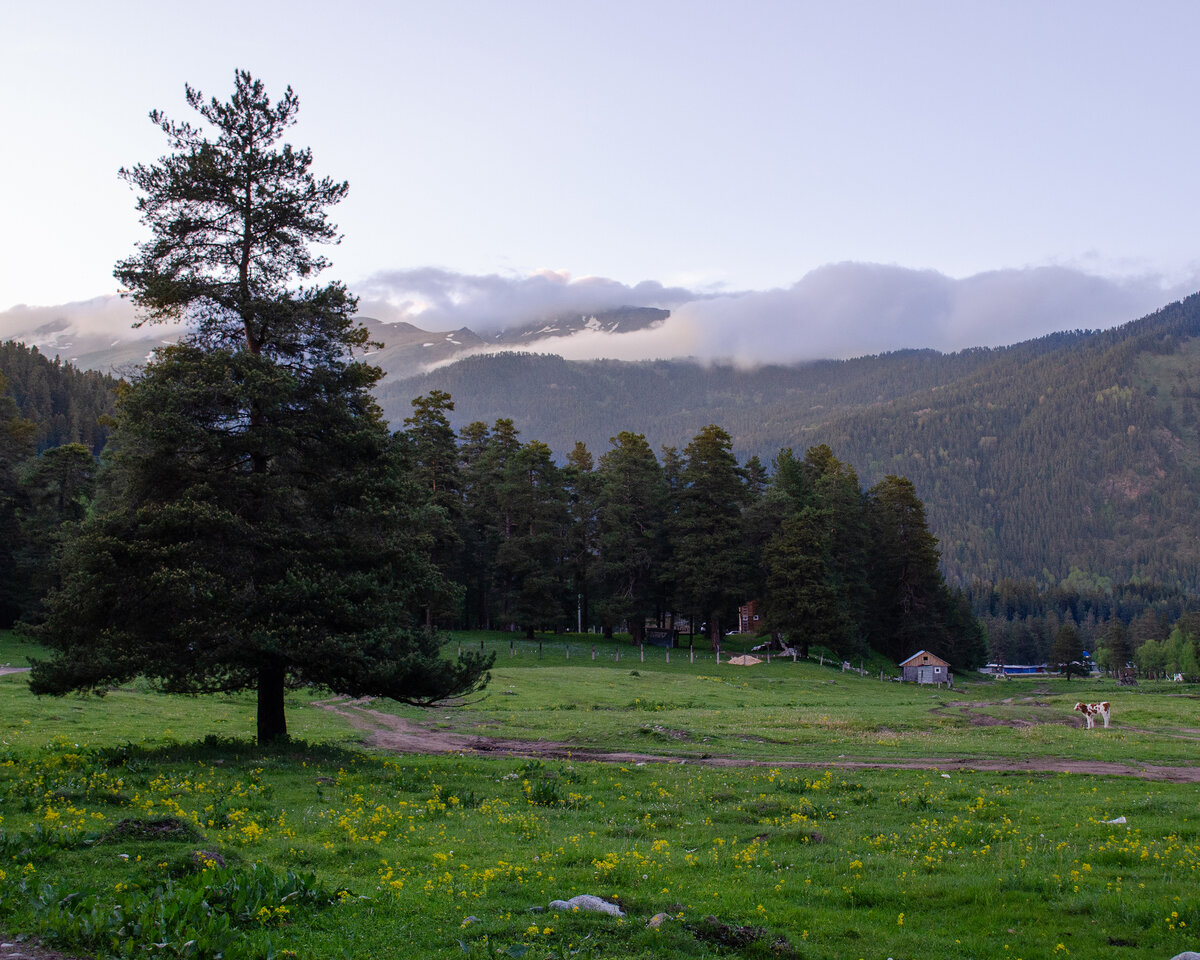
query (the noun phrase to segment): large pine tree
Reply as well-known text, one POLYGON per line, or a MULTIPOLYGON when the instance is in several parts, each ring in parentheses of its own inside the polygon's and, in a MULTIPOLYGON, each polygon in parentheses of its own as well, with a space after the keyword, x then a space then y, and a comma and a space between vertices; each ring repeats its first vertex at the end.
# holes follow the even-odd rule
POLYGON ((734 624, 737 606, 746 601, 753 582, 750 569, 751 552, 745 536, 742 513, 750 497, 743 474, 731 450, 732 442, 728 433, 714 424, 702 429, 684 450, 685 460, 679 476, 678 507, 671 521, 675 550, 674 579, 682 609, 706 618, 711 647, 719 647, 722 627, 734 624))
POLYGON ((341 284, 307 285, 328 263, 310 245, 337 241, 326 210, 345 196, 348 185, 312 174, 310 150, 294 148, 282 139, 295 120, 299 102, 290 88, 273 103, 259 80, 238 71, 233 96, 224 103, 187 87, 187 101, 205 124, 176 123, 156 111, 150 117, 166 133, 172 152, 158 161, 120 172, 140 193, 138 208, 152 236, 114 270, 147 321, 184 319, 195 332, 158 354, 120 396, 111 460, 94 513, 66 554, 64 587, 52 595, 42 636, 56 656, 34 667, 32 687, 39 694, 98 688, 142 673, 177 691, 257 689, 259 742, 286 736, 283 693, 290 684, 311 683, 341 692, 426 703, 474 690, 486 679, 486 663, 472 656, 455 663, 440 658, 438 641, 413 621, 441 581, 422 536, 424 501, 402 468, 404 460, 369 392, 381 372, 353 357, 368 335, 353 319, 355 300, 341 284))

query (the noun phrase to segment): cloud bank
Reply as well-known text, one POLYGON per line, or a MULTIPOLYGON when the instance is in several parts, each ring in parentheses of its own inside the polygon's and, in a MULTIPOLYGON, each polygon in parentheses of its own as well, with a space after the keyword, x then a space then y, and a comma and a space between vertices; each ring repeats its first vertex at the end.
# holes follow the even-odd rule
POLYGON ((539 271, 528 276, 470 275, 432 267, 381 272, 351 287, 360 298, 359 313, 386 321, 404 320, 427 330, 446 330, 467 326, 481 335, 572 314, 586 314, 624 306, 672 308, 705 296, 702 292, 645 281, 634 285, 596 276, 573 278, 563 271, 539 271))
POLYGON ((1200 274, 1183 283, 1169 284, 1156 275, 1111 278, 1061 266, 997 270, 958 279, 934 271, 847 261, 815 269, 789 287, 763 291, 715 292, 690 290, 648 282, 632 285, 597 277, 573 279, 567 273, 545 272, 525 277, 471 276, 433 268, 378 274, 361 286, 361 312, 385 320, 406 320, 426 329, 450 330, 466 326, 481 333, 569 314, 586 314, 620 306, 654 306, 672 309, 671 318, 658 328, 615 335, 587 332, 525 345, 574 359, 646 359, 687 357, 748 365, 858 356, 912 347, 952 351, 969 347, 1007 345, 1061 330, 1107 328, 1142 316, 1200 289, 1200 274))
MULTIPOLYGON (((1169 283, 1155 274, 1109 278, 1064 265, 998 270, 955 279, 937 272, 869 263, 847 262, 818 267, 789 287, 760 291, 695 290, 648 281, 632 285, 601 277, 572 278, 568 273, 545 271, 526 276, 471 275, 435 268, 388 271, 351 286, 360 296, 360 314, 388 322, 407 321, 427 331, 448 331, 466 327, 483 334, 562 317, 584 316, 623 306, 669 308, 671 318, 655 328, 616 334, 587 331, 568 337, 523 344, 522 349, 539 350, 573 359, 667 359, 684 357, 745 365, 849 357, 907 348, 931 348, 943 351, 1010 344, 1061 330, 1107 328, 1142 316, 1200 289, 1200 273, 1184 282, 1169 283)), ((18 339, 67 358, 96 354, 114 342, 161 342, 179 332, 159 325, 132 329, 134 314, 128 302, 114 296, 53 307, 16 307, 0 313, 0 339, 18 339)))

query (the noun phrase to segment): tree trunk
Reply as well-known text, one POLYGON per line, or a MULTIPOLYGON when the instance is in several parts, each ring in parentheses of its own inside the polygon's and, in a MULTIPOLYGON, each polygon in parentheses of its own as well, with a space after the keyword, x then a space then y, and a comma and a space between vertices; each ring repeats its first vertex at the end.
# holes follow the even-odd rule
POLYGON ((715 651, 719 649, 721 644, 721 630, 719 617, 713 614, 710 618, 710 637, 711 649, 715 651))
POLYGON ((287 739, 287 731, 284 704, 284 687, 285 673, 282 667, 275 665, 265 665, 259 668, 258 681, 257 726, 257 739, 260 746, 287 739))

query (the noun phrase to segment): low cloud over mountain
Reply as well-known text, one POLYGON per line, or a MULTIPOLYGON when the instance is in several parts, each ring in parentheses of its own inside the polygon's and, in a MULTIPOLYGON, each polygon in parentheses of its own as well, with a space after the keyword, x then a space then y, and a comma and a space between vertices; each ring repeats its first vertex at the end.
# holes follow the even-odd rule
MULTIPOLYGON (((572 277, 564 272, 543 271, 527 276, 471 275, 435 268, 387 271, 350 286, 360 295, 360 314, 388 322, 406 321, 428 332, 469 328, 494 341, 500 331, 525 328, 556 318, 588 316, 626 306, 665 308, 672 313, 664 323, 629 332, 589 329, 544 340, 523 336, 521 349, 556 353, 571 359, 599 358, 634 359, 686 357, 752 364, 856 356, 912 347, 950 351, 973 346, 999 346, 1066 329, 1110 327, 1145 314, 1200 288, 1200 276, 1173 285, 1154 275, 1108 278, 1061 266, 998 270, 958 279, 933 271, 848 261, 815 269, 789 287, 760 291, 695 290, 647 281, 632 285, 601 277, 572 277)), ((113 296, 56 307, 16 307, 0 313, 0 338, 20 339, 82 364, 90 363, 119 340, 125 345, 122 363, 178 333, 162 327, 131 328, 133 313, 128 304, 113 296)), ((470 353, 513 348, 503 343, 472 347, 470 353)))
POLYGON ((948 350, 1008 344, 1064 329, 1109 327, 1142 315, 1200 288, 1200 279, 1169 286, 1156 276, 1105 278, 1064 266, 998 270, 956 280, 934 271, 849 262, 817 268, 789 287, 763 291, 714 292, 689 290, 650 282, 629 286, 610 279, 545 272, 526 277, 473 276, 432 269, 393 272, 377 275, 357 287, 363 296, 362 312, 388 320, 404 319, 426 329, 455 329, 462 326, 485 332, 569 313, 585 314, 627 304, 668 308, 673 315, 659 327, 616 335, 587 331, 543 345, 546 350, 574 359, 601 357, 632 359, 690 356, 707 360, 733 360, 746 364, 863 355, 910 347, 948 350))

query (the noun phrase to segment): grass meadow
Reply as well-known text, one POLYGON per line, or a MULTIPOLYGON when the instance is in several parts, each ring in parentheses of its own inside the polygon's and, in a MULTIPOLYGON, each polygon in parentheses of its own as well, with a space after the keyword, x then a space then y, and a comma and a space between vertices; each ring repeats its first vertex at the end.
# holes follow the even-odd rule
MULTIPOLYGON (((570 744, 583 750, 630 751, 665 758, 609 763, 474 751, 447 755, 392 755, 362 744, 363 735, 301 691, 289 699, 291 745, 266 751, 252 745, 254 705, 250 696, 168 698, 137 682, 100 698, 33 699, 22 673, 0 676, 0 929, 76 955, 251 958, 673 958, 696 957, 916 958, 1168 957, 1200 946, 1200 784, 1017 768, 1022 763, 1059 760, 1195 767, 1200 736, 1200 690, 1174 683, 1121 689, 1100 681, 980 681, 937 691, 878 680, 879 663, 862 676, 817 663, 775 662, 742 669, 687 650, 639 652, 579 637, 522 645, 493 635, 482 640, 500 653, 488 691, 468 704, 422 712, 378 702, 369 705, 439 732, 570 744), (1077 699, 1113 701, 1113 729, 1084 731, 1070 708, 1077 699), (550 901, 587 893, 621 906, 624 917, 550 909, 550 901), (880 769, 847 769, 850 760, 914 765, 880 769), (973 769, 973 758, 1003 769, 973 769)), ((0 633, 0 662, 16 664, 38 651, 0 633)))

